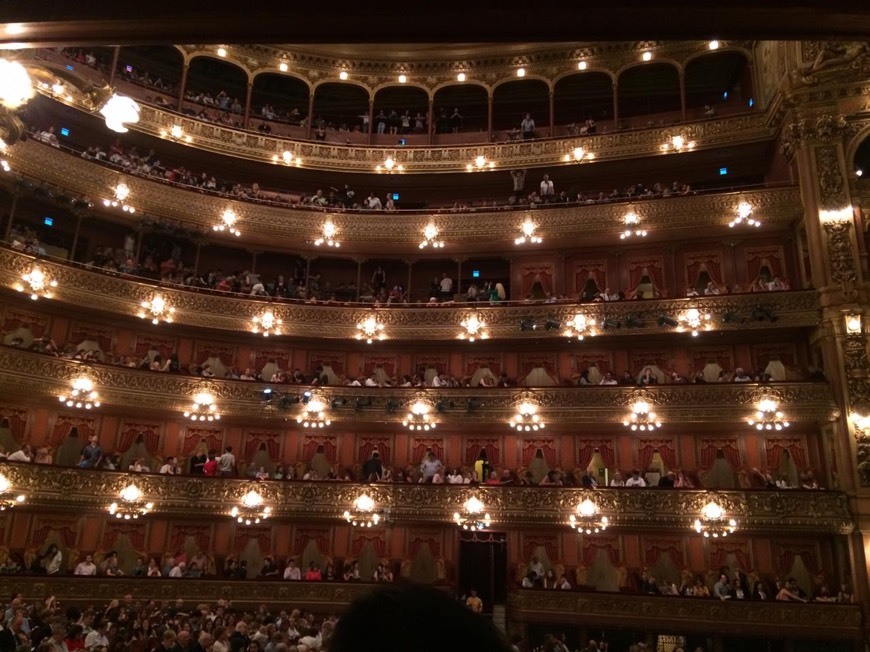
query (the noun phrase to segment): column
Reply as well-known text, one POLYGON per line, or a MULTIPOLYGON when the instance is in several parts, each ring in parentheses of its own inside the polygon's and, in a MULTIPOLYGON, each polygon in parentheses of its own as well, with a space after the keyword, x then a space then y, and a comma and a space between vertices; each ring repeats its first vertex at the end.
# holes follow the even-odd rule
POLYGON ((189 68, 189 62, 185 62, 183 68, 182 74, 179 86, 179 90, 178 103, 176 108, 180 112, 182 108, 185 93, 186 89, 186 85, 189 68))
POLYGON ((312 256, 305 256, 306 264, 305 284, 306 290, 305 297, 306 299, 310 297, 310 278, 311 262, 316 257, 312 256))
POLYGON ((356 289, 357 287, 356 296, 356 300, 359 301, 361 294, 362 268, 363 262, 366 260, 363 258, 356 258, 355 260, 357 263, 357 272, 356 289))
POLYGON ((550 135, 551 137, 555 136, 555 102, 554 98, 555 94, 553 88, 549 92, 549 117, 550 135))
POLYGON ((493 95, 491 91, 488 95, 487 120, 488 142, 492 142, 493 132, 493 95))
POLYGON ((315 91, 311 90, 309 95, 308 112, 306 123, 306 132, 305 139, 311 139, 312 124, 314 120, 314 103, 315 91))
POLYGON ((458 266, 456 282, 454 285, 454 295, 461 294, 462 267, 463 258, 454 259, 457 263, 458 266))
POLYGON ((8 242, 10 238, 11 234, 11 230, 17 207, 18 200, 19 194, 16 189, 13 193, 12 203, 10 208, 8 221, 6 227, 5 233, 4 240, 8 242))
POLYGON ((427 143, 431 145, 433 141, 434 129, 434 98, 430 98, 428 103, 427 122, 427 132, 428 136, 427 143))
POLYGON ((403 260, 408 266, 408 272, 406 289, 405 296, 410 303, 412 300, 411 295, 412 269, 414 261, 412 260, 403 260))
POLYGON ((618 92, 618 81, 614 80, 613 83, 613 111, 614 131, 619 129, 619 115, 618 92))
POLYGON ((249 125, 248 123, 250 115, 252 98, 253 80, 249 80, 247 87, 247 91, 244 112, 244 116, 242 124, 244 129, 248 129, 249 125))
POLYGON ((252 255, 251 271, 252 273, 256 273, 256 266, 259 252, 257 251, 249 251, 252 255))
POLYGON ((75 260, 75 253, 80 233, 80 229, 83 217, 83 213, 78 213, 74 235, 70 251, 69 252, 68 260, 72 262, 75 260))
POLYGON ((374 98, 372 95, 369 99, 369 106, 368 110, 369 124, 368 140, 368 144, 372 144, 375 131, 375 127, 373 122, 374 116, 374 98))
POLYGON ((120 52, 120 46, 115 46, 113 50, 113 56, 109 75, 108 86, 113 87, 118 65, 120 52))
POLYGON ((197 241, 196 245, 195 254, 195 258, 193 268, 193 276, 197 278, 198 274, 202 242, 197 241))
POLYGON ((686 123, 687 117, 687 103, 685 81, 685 74, 684 70, 680 67, 679 74, 680 97, 681 103, 681 121, 686 123))
POLYGON ((798 265, 800 277, 800 288, 804 289, 808 287, 808 277, 803 253, 804 245, 804 235, 802 225, 798 225, 795 231, 795 254, 798 265))

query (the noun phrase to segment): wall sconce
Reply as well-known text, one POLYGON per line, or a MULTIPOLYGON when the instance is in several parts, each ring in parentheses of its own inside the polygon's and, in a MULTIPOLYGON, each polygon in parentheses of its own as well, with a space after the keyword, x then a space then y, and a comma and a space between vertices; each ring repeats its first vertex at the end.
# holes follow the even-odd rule
POLYGON ((819 210, 819 217, 822 222, 843 222, 851 220, 854 214, 853 207, 850 205, 837 210, 819 210))
POLYGON ((863 319, 861 313, 846 313, 844 316, 845 327, 847 335, 860 335, 863 331, 863 319))
POLYGON ((316 246, 326 245, 330 247, 340 248, 341 244, 336 238, 338 230, 334 223, 330 220, 328 220, 321 226, 321 236, 312 242, 316 246))
POLYGON ((688 139, 682 135, 674 135, 667 140, 661 147, 663 152, 674 152, 679 153, 685 151, 689 151, 695 148, 696 142, 688 139))
POLYGON ((519 245, 527 243, 534 244, 538 244, 542 243, 542 238, 535 234, 536 226, 530 219, 526 219, 520 227, 522 234, 521 236, 515 239, 515 244, 519 245))
POLYGON ((437 239, 439 232, 438 228, 434 224, 430 223, 425 226, 423 232, 424 238, 419 245, 420 250, 430 246, 433 248, 443 248, 445 244, 443 240, 437 239))
POLYGON ((161 129, 160 132, 161 137, 169 139, 176 142, 192 143, 192 137, 185 134, 183 129, 179 124, 174 124, 168 129, 161 129))
POLYGON ((639 228, 641 218, 634 212, 632 211, 624 216, 623 221, 625 229, 620 235, 620 239, 626 239, 632 236, 643 237, 647 236, 647 230, 639 228))

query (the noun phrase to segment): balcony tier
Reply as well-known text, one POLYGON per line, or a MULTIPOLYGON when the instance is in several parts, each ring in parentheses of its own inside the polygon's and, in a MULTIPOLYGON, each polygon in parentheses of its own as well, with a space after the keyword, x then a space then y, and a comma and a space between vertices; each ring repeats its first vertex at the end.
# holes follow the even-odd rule
MULTIPOLYGON (((385 511, 387 523, 449 523, 468 497, 467 487, 448 485, 405 485, 299 481, 262 481, 149 474, 130 474, 35 465, 6 464, 3 469, 15 492, 27 495, 27 508, 103 512, 133 477, 145 499, 155 502, 154 513, 163 515, 226 514, 248 490, 255 488, 272 508, 272 519, 343 522, 342 515, 360 493, 367 492, 385 511)), ((567 517, 584 497, 593 496, 602 513, 610 517, 613 527, 627 530, 650 529, 695 535, 691 525, 712 494, 729 515, 736 519, 741 533, 782 532, 835 535, 852 533, 855 524, 844 493, 835 491, 720 491, 641 489, 602 489, 591 493, 579 488, 543 487, 481 487, 476 492, 492 517, 495 529, 536 526, 567 527, 567 517)))

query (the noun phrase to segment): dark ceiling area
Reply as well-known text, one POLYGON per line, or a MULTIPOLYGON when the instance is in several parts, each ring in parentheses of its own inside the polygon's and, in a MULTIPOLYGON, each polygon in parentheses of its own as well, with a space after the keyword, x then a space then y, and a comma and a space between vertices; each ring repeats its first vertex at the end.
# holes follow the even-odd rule
POLYGON ((322 5, 261 0, 253 4, 217 0, 205 4, 198 0, 178 0, 166 5, 126 1, 8 0, 3 3, 3 20, 23 24, 24 31, 14 34, 0 32, 0 41, 36 44, 88 43, 92 44, 198 42, 354 43, 375 42, 503 42, 715 38, 750 38, 803 39, 815 37, 863 39, 870 31, 870 7, 866 2, 795 0, 787 3, 768 0, 732 0, 718 3, 693 0, 625 0, 620 3, 598 0, 575 3, 551 0, 466 3, 452 10, 433 3, 388 3, 336 2, 322 5))

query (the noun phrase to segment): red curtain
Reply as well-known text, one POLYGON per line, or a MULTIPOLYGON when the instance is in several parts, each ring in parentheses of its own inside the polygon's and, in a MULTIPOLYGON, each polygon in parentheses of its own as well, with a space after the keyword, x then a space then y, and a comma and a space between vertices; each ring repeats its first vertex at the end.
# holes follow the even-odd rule
POLYGON ((444 446, 443 439, 425 438, 414 438, 412 446, 412 461, 415 463, 422 461, 427 449, 431 449, 437 459, 443 460, 444 450, 444 446))
POLYGON ((237 528, 234 539, 233 548, 234 553, 238 554, 244 551, 252 539, 258 542, 260 551, 265 554, 271 553, 271 527, 260 527, 251 527, 237 528))
POLYGON ((767 466, 769 470, 777 470, 782 462, 783 452, 788 450, 797 468, 802 470, 807 468, 807 459, 806 452, 800 439, 788 438, 766 438, 765 443, 767 466))
POLYGON ((719 569, 726 565, 728 556, 733 555, 740 570, 748 573, 751 569, 751 563, 749 554, 744 543, 732 541, 721 540, 717 541, 710 541, 711 548, 709 569, 719 569))
POLYGON ((128 523, 112 521, 107 521, 102 541, 102 547, 105 552, 114 548, 120 536, 126 535, 132 546, 137 550, 144 550, 146 543, 146 523, 128 523))
POLYGON ((556 356, 553 354, 521 354, 521 368, 524 376, 529 374, 532 370, 539 367, 544 368, 547 373, 555 376, 557 367, 556 362, 556 356))
POLYGON ((721 286, 721 263, 718 255, 712 254, 706 255, 687 255, 687 276, 690 287, 695 287, 701 274, 705 271, 712 282, 717 286, 721 286))
POLYGON ((211 357, 217 357, 225 367, 233 366, 236 356, 236 347, 203 342, 197 342, 197 351, 196 360, 197 364, 202 364, 211 357))
POLYGON ((429 368, 434 368, 439 375, 447 372, 448 368, 448 364, 446 356, 426 356, 424 355, 415 357, 415 368, 419 370, 422 366, 423 371, 429 368))
POLYGON ((490 464, 495 464, 499 463, 499 453, 498 440, 492 439, 469 439, 466 444, 465 464, 474 464, 476 461, 481 450, 486 450, 488 460, 490 464))
POLYGON ((598 449, 607 467, 612 468, 615 464, 615 454, 612 442, 592 440, 580 440, 579 445, 578 454, 579 468, 586 469, 596 448, 598 449))
POLYGON ((77 536, 77 525, 75 524, 42 521, 39 528, 33 531, 31 537, 31 543, 38 547, 44 546, 47 537, 53 531, 58 533, 61 543, 67 548, 71 548, 75 547, 77 536))
POLYGON ((540 547, 544 548, 548 557, 551 562, 556 563, 560 560, 558 540, 558 537, 542 535, 538 536, 533 535, 523 536, 523 559, 529 561, 534 554, 535 550, 540 547))
POLYGON ((661 260, 641 260, 629 262, 630 282, 629 298, 634 298, 634 295, 644 276, 648 277, 658 295, 664 296, 662 266, 661 260))
POLYGON ((750 282, 758 279, 762 269, 767 268, 772 276, 783 277, 782 251, 781 248, 769 248, 767 249, 746 249, 746 257, 748 273, 748 279, 750 282))
POLYGON ((261 447, 265 448, 267 454, 270 460, 277 461, 280 456, 280 444, 279 439, 280 435, 275 433, 248 432, 244 452, 244 459, 250 461, 254 455, 261 447))
POLYGON ((701 439, 700 464, 701 469, 707 470, 711 468, 716 457, 718 450, 722 450, 724 457, 735 471, 740 468, 740 456, 736 441, 732 440, 712 439, 701 439))
POLYGON ((134 351, 137 358, 142 359, 150 350, 156 350, 162 357, 164 361, 168 359, 174 351, 177 343, 172 339, 168 338, 161 338, 149 336, 140 336, 136 337, 136 345, 134 351))
POLYGON ((421 546, 425 545, 428 546, 433 557, 437 557, 441 554, 439 536, 428 535, 426 536, 416 536, 411 539, 408 546, 408 555, 412 560, 416 555, 421 546))
POLYGON ((546 296, 551 296, 553 287, 553 269, 551 265, 532 265, 530 266, 524 266, 522 273, 522 293, 523 297, 528 296, 532 291, 535 285, 538 283, 546 296))
POLYGON ((583 291, 589 281, 592 281, 597 292, 603 292, 607 287, 605 265, 601 264, 580 264, 576 266, 575 279, 575 292, 579 293, 583 291))
POLYGON ((387 545, 382 533, 366 533, 356 532, 352 545, 352 554, 358 557, 367 542, 371 542, 373 548, 376 554, 380 557, 386 557, 387 545))
POLYGON ((706 365, 711 362, 717 363, 724 370, 733 369, 732 356, 730 349, 714 350, 693 351, 693 370, 698 371, 703 370, 706 365))
POLYGON ((80 324, 74 324, 70 332, 69 342, 73 344, 78 345, 86 340, 92 340, 96 342, 103 353, 111 353, 113 349, 112 343, 115 334, 113 330, 92 325, 80 324))
POLYGON ((15 440, 20 443, 24 441, 28 412, 24 409, 0 407, 0 424, 4 419, 8 421, 8 426, 15 440))
POLYGON ((117 450, 123 453, 127 451, 140 436, 147 451, 152 455, 156 455, 160 447, 159 445, 160 441, 159 425, 153 424, 129 423, 124 423, 120 432, 117 450))
POLYGON ((668 554, 677 568, 684 568, 684 556, 682 551, 680 542, 674 541, 662 541, 660 542, 652 542, 648 543, 644 553, 645 563, 650 566, 655 565, 659 557, 664 554, 668 554))
POLYGON ((394 356, 366 356, 364 367, 364 374, 369 377, 374 371, 378 367, 382 368, 387 377, 392 378, 396 373, 396 360, 394 356))
POLYGON ((261 371, 265 365, 270 362, 274 362, 279 368, 285 371, 289 369, 290 365, 290 351, 274 349, 272 350, 257 350, 252 354, 254 368, 261 371))
POLYGON ((220 429, 215 429, 188 427, 182 442, 182 455, 190 455, 203 440, 206 444, 208 450, 214 450, 221 454, 223 448, 224 432, 220 429))
POLYGON ((312 371, 319 366, 331 366, 336 375, 342 375, 345 373, 346 361, 346 354, 338 353, 309 352, 309 370, 312 371))
POLYGON ((318 436, 306 435, 303 442, 302 461, 310 461, 317 452, 319 447, 323 446, 323 452, 328 461, 332 463, 336 462, 337 445, 335 436, 318 436))
POLYGON ((379 453, 380 459, 385 463, 389 463, 391 458, 391 440, 380 437, 375 438, 371 437, 364 437, 360 439, 359 450, 359 460, 367 460, 376 449, 379 453))
POLYGON ((537 451, 541 450, 543 457, 551 469, 557 466, 555 444, 553 439, 535 439, 533 440, 525 440, 523 444, 522 455, 522 465, 527 466, 535 456, 537 451))
POLYGON ((2 328, 3 334, 11 333, 21 327, 29 329, 34 338, 40 338, 45 334, 48 320, 46 316, 33 314, 25 311, 13 310, 7 310, 2 328))
POLYGON ((638 442, 639 448, 639 465, 642 472, 648 469, 654 453, 657 448, 665 464, 669 468, 676 468, 676 455, 674 446, 672 440, 642 440, 638 442))
POLYGON ((613 567, 619 567, 620 555, 618 543, 612 540, 604 540, 597 537, 583 537, 584 544, 581 557, 585 566, 589 566, 594 562, 599 550, 604 550, 607 554, 610 562, 613 567))
POLYGON ((169 552, 179 552, 182 548, 186 539, 192 537, 197 547, 204 552, 210 550, 212 526, 208 525, 182 525, 172 524, 170 532, 170 539, 168 549, 169 552))
POLYGON ((51 439, 52 445, 57 446, 61 444, 69 435, 73 427, 77 428, 78 432, 78 437, 83 447, 87 441, 96 431, 95 420, 91 418, 85 418, 69 415, 58 415, 57 420, 54 426, 51 439))
POLYGON ((501 372, 501 361, 500 356, 474 356, 470 355, 466 356, 465 371, 465 375, 472 376, 478 369, 487 368, 497 377, 501 372))
POLYGON ((328 530, 320 529, 304 528, 306 529, 297 529, 294 540, 293 554, 297 555, 302 554, 310 542, 314 541, 318 550, 322 553, 328 552, 330 549, 329 543, 328 530))
POLYGON ((818 559, 818 555, 814 545, 808 545, 796 542, 792 543, 781 544, 779 548, 779 554, 777 560, 779 567, 778 569, 781 574, 787 574, 791 572, 795 561, 798 556, 802 559, 804 565, 811 574, 816 575, 821 572, 818 559))
POLYGON ((793 345, 759 345, 752 347, 752 353, 757 367, 766 368, 771 360, 779 360, 787 367, 791 367, 796 366, 796 353, 793 345))

